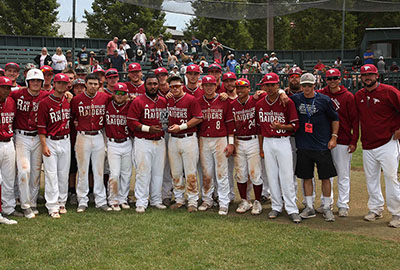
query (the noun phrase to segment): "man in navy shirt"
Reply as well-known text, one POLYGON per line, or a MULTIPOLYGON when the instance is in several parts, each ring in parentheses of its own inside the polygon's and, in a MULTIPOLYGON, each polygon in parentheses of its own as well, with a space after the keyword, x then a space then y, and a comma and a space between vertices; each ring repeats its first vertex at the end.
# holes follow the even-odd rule
POLYGON ((315 77, 310 73, 306 73, 301 76, 300 82, 302 93, 296 94, 291 97, 295 104, 298 113, 300 126, 295 135, 296 145, 298 150, 297 155, 296 174, 298 178, 304 179, 304 191, 306 202, 306 207, 300 215, 303 218, 307 218, 316 217, 312 199, 313 188, 312 179, 314 176, 314 165, 317 164, 318 176, 322 183, 322 189, 324 204, 324 214, 325 220, 331 222, 335 220, 332 210, 330 209, 331 201, 330 195, 331 193, 331 183, 329 178, 337 175, 332 159, 330 150, 336 146, 336 142, 339 125, 339 120, 337 112, 335 110, 329 97, 320 93, 314 92, 315 82, 315 77))

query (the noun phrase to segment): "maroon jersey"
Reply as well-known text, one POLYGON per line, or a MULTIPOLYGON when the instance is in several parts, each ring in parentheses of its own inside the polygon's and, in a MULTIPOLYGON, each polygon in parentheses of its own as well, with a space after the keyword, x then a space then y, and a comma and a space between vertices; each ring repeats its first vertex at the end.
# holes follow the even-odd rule
POLYGON ((10 96, 15 100, 17 109, 15 117, 14 128, 17 129, 29 131, 37 131, 37 115, 39 104, 41 100, 49 95, 49 92, 41 90, 38 95, 34 96, 28 91, 28 88, 22 88, 11 92, 10 96))
POLYGON ((134 131, 135 137, 142 138, 155 138, 160 137, 164 135, 164 130, 158 133, 154 133, 144 132, 140 130, 133 130, 141 124, 149 126, 157 125, 161 127, 163 123, 168 122, 167 109, 167 103, 164 97, 157 96, 155 101, 145 94, 134 99, 129 108, 127 119, 128 119, 128 126, 134 131))
POLYGON ((400 128, 400 92, 394 87, 384 84, 379 84, 377 88, 370 92, 364 88, 360 90, 355 94, 355 98, 361 125, 361 140, 363 149, 367 150, 379 147, 387 143, 392 137, 394 131, 400 128))
POLYGON ((126 83, 128 90, 129 94, 132 95, 138 96, 143 95, 145 94, 145 90, 144 83, 143 81, 140 85, 136 85, 134 84, 130 81, 126 82, 126 83))
POLYGON ((113 95, 113 91, 109 89, 106 87, 104 89, 104 93, 109 94, 107 95, 112 96, 113 95))
POLYGON ((260 131, 262 136, 266 137, 289 136, 299 128, 299 121, 297 111, 294 102, 290 99, 285 107, 279 103, 279 97, 273 102, 269 102, 267 96, 259 100, 256 104, 256 122, 260 127, 260 131), (275 121, 279 121, 278 122, 286 125, 290 124, 294 127, 294 131, 290 131, 279 129, 275 129, 271 128, 271 124, 275 121))
POLYGON ((196 98, 202 97, 204 94, 204 90, 202 89, 198 86, 194 89, 191 89, 187 87, 187 86, 186 84, 183 88, 184 92, 190 94, 196 98))
POLYGON ((203 115, 203 121, 200 125, 199 130, 199 135, 205 137, 222 137, 226 136, 230 134, 234 134, 234 122, 232 110, 229 100, 222 101, 218 93, 213 99, 209 100, 204 97, 204 96, 197 99, 200 105, 203 115))
POLYGON ((259 100, 254 99, 253 96, 249 96, 246 102, 242 104, 237 98, 231 101, 232 110, 235 122, 235 136, 246 136, 257 135, 258 132, 256 124, 255 107, 256 104, 259 100))
POLYGON ((120 139, 124 139, 128 137, 129 133, 127 125, 127 116, 129 108, 130 103, 128 102, 122 105, 117 105, 114 101, 110 101, 106 108, 106 123, 105 127, 106 135, 109 138, 120 139))
POLYGON ((220 94, 221 93, 226 92, 226 90, 223 83, 221 83, 221 84, 217 86, 216 93, 220 94))
POLYGON ((71 110, 72 118, 78 121, 78 125, 76 128, 77 131, 94 131, 101 130, 104 126, 105 109, 111 98, 108 94, 102 92, 98 92, 92 97, 88 96, 85 91, 72 99, 71 106, 71 110))
POLYGON ((2 103, 0 103, 0 141, 2 141, 10 139, 13 135, 13 123, 16 112, 16 104, 14 100, 10 97, 7 97, 5 101, 2 103))
POLYGON ((58 98, 53 95, 49 95, 48 97, 44 99, 39 103, 38 116, 38 121, 37 125, 39 134, 43 134, 47 136, 61 136, 66 135, 70 133, 70 104, 64 96, 62 98, 58 98))
POLYGON ((357 145, 359 134, 359 122, 357 109, 356 107, 354 95, 350 92, 344 87, 340 85, 340 90, 334 93, 330 93, 329 86, 317 91, 330 97, 335 109, 338 113, 339 117, 339 128, 337 142, 338 144, 347 145, 357 145))
MULTIPOLYGON (((203 115, 200 106, 195 97, 189 94, 185 93, 183 96, 177 99, 173 98, 168 99, 167 102, 169 126, 175 124, 180 125, 184 123, 187 123, 190 119, 195 118, 202 118, 203 115)), ((197 132, 197 126, 180 131, 176 134, 193 133, 197 132)))

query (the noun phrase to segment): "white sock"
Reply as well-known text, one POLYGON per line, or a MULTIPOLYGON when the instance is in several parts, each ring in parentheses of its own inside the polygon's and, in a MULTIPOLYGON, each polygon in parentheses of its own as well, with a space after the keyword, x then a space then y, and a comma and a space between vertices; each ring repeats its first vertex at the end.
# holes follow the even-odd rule
POLYGON ((331 198, 329 197, 325 197, 324 195, 323 200, 323 206, 324 210, 330 209, 331 203, 331 198))
POLYGON ((311 208, 312 210, 313 208, 313 197, 311 196, 305 196, 306 203, 307 207, 311 208))

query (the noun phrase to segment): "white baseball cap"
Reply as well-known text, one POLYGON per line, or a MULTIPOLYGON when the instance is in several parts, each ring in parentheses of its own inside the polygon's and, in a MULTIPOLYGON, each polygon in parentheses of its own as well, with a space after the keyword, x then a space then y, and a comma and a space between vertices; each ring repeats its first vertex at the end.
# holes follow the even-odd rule
POLYGON ((300 84, 315 84, 316 79, 314 75, 310 73, 306 73, 302 75, 300 79, 300 84))

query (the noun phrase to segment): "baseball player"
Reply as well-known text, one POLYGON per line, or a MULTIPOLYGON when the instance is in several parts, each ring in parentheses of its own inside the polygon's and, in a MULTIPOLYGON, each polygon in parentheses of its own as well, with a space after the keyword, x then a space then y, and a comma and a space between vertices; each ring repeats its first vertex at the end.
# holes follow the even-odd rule
POLYGON ((208 75, 214 76, 215 77, 217 82, 217 86, 216 93, 221 94, 222 92, 226 92, 222 83, 221 82, 222 69, 220 65, 216 63, 214 63, 210 65, 208 69, 208 75))
POLYGON ((355 96, 361 127, 361 139, 363 151, 363 164, 369 197, 368 203, 369 213, 363 218, 367 221, 373 221, 382 217, 382 212, 384 208, 384 199, 382 195, 380 182, 381 168, 383 171, 385 181, 387 206, 392 218, 388 226, 398 228, 400 227, 400 185, 398 180, 397 171, 399 163, 400 148, 399 144, 400 134, 400 93, 396 88, 378 82, 378 71, 376 67, 370 63, 361 67, 361 79, 365 87, 358 91, 355 96))
POLYGON ((51 217, 56 219, 60 218, 60 214, 67 214, 66 204, 68 193, 68 175, 70 164, 70 152, 71 147, 69 137, 70 130, 69 126, 70 122, 70 104, 64 94, 68 90, 69 77, 62 73, 58 73, 54 78, 54 87, 52 93, 40 102, 38 112, 38 131, 42 148, 45 177, 45 191, 46 207, 51 217))
POLYGON ((214 190, 214 183, 213 179, 215 173, 218 185, 219 209, 218 215, 227 215, 230 201, 229 196, 228 163, 227 157, 233 154, 234 148, 234 124, 232 111, 229 100, 222 101, 216 93, 217 81, 214 76, 206 75, 202 80, 202 84, 204 91, 204 96, 197 99, 201 107, 203 115, 203 121, 200 125, 199 132, 200 139, 199 143, 200 147, 200 156, 202 167, 203 177, 202 196, 203 202, 199 209, 201 211, 205 211, 213 206, 212 194, 214 190))
MULTIPOLYGON (((263 183, 261 178, 262 170, 256 123, 255 106, 258 100, 253 97, 255 96, 249 96, 250 88, 250 82, 244 78, 235 81, 237 97, 231 104, 235 123, 235 137, 236 153, 234 157, 234 164, 235 172, 234 177, 236 181, 241 199, 241 201, 236 211, 238 213, 244 213, 252 208, 252 214, 256 215, 261 214, 262 210, 261 202, 261 196, 263 183), (249 177, 253 186, 255 197, 254 204, 251 204, 248 194, 248 181, 249 177)), ((225 88, 229 96, 230 86, 226 85, 225 88)))
POLYGON ((200 87, 198 81, 199 83, 200 73, 200 68, 199 66, 195 64, 190 64, 192 65, 187 66, 185 75, 187 79, 187 84, 183 87, 184 92, 188 93, 195 97, 196 98, 202 97, 204 95, 204 91, 200 87))
POLYGON ((169 119, 169 125, 168 132, 170 133, 168 147, 168 154, 171 167, 171 171, 174 185, 174 193, 176 203, 171 206, 171 210, 183 207, 185 203, 184 195, 186 186, 188 197, 188 212, 193 212, 197 211, 198 200, 199 196, 197 178, 197 165, 199 158, 199 153, 196 133, 198 124, 202 122, 202 112, 200 106, 195 97, 183 91, 183 81, 181 77, 177 76, 172 76, 168 80, 173 97, 167 100, 167 104, 169 119), (185 185, 185 177, 187 183, 185 185))
POLYGON ((108 94, 110 96, 112 96, 114 92, 114 88, 116 84, 117 84, 119 80, 119 76, 118 72, 115 68, 111 68, 106 71, 105 75, 107 83, 106 87, 104 87, 104 92, 108 94))
MULTIPOLYGON (((0 79, 0 115, 1 119, 0 126, 0 174, 0 194, 1 198, 0 203, 0 214, 2 211, 4 215, 10 215, 15 211, 16 201, 14 192, 15 172, 15 151, 13 141, 13 123, 16 111, 16 105, 14 100, 9 96, 12 86, 12 81, 10 78, 2 76, 0 79)), ((16 224, 17 222, 4 217, 0 215, 0 223, 5 224, 16 224)))
POLYGON ((71 103, 71 115, 73 120, 77 122, 76 129, 78 132, 76 139, 75 149, 78 169, 77 193, 78 203, 77 213, 82 213, 87 209, 88 203, 88 193, 89 189, 88 182, 89 160, 92 162, 92 168, 94 176, 94 189, 95 203, 96 207, 106 211, 113 211, 107 204, 105 187, 103 181, 105 150, 104 139, 102 133, 102 129, 105 123, 105 109, 111 98, 106 93, 98 92, 99 86, 99 80, 95 74, 90 74, 85 78, 86 86, 86 90, 78 96, 74 97, 71 103))
POLYGON ((159 209, 166 209, 166 206, 162 204, 162 193, 161 195, 165 157, 165 147, 164 132, 162 128, 162 123, 167 121, 167 107, 166 100, 162 97, 158 95, 158 78, 153 74, 149 74, 145 80, 146 93, 135 98, 130 106, 127 118, 129 128, 135 129, 135 139, 134 144, 136 171, 135 196, 137 200, 136 205, 136 213, 144 213, 148 205, 148 198, 150 194, 150 205, 154 206, 159 209))
POLYGON ((42 163, 42 152, 40 146, 40 142, 37 130, 37 114, 39 102, 49 94, 49 92, 41 90, 44 81, 44 77, 42 71, 38 69, 30 69, 27 74, 26 83, 28 87, 19 89, 12 92, 11 96, 16 103, 17 109, 14 124, 15 134, 16 132, 15 141, 18 177, 21 205, 25 217, 30 218, 34 218, 37 213, 37 199, 39 194, 40 174, 42 163))
POLYGON ((54 72, 53 68, 47 65, 43 65, 45 66, 40 67, 40 69, 43 73, 44 77, 44 83, 42 89, 42 90, 47 91, 51 91, 52 89, 52 82, 54 74, 54 72))
POLYGON ((126 83, 128 88, 129 94, 132 95, 137 96, 145 94, 145 88, 144 83, 142 79, 143 74, 142 73, 142 69, 140 64, 138 63, 131 63, 128 67, 128 75, 129 81, 126 83))
MULTIPOLYGON (((169 160, 170 159, 166 158, 164 166, 163 182, 162 189, 162 198, 163 204, 167 207, 171 205, 172 193, 173 187, 172 178, 169 160)), ((158 95, 165 98, 165 99, 174 97, 170 92, 168 81, 167 83, 168 73, 167 69, 161 67, 154 70, 154 74, 155 74, 159 82, 159 88, 158 95)), ((166 144, 166 153, 168 153, 169 133, 167 132, 164 137, 166 144)), ((165 131, 168 127, 168 121, 162 124, 165 131)))
POLYGON ((331 150, 332 157, 338 176, 338 199, 337 204, 339 217, 346 217, 348 216, 350 192, 350 178, 351 160, 352 154, 356 149, 359 133, 359 124, 357 108, 356 109, 354 95, 344 87, 340 85, 341 79, 341 72, 337 69, 331 69, 326 72, 326 78, 328 86, 318 91, 319 92, 330 97, 335 108, 339 116, 339 129, 336 147, 331 150))
POLYGON ((271 220, 278 217, 284 208, 294 223, 300 223, 301 221, 296 203, 296 197, 295 188, 293 180, 293 170, 291 146, 289 140, 291 133, 296 131, 299 125, 299 121, 293 100, 289 100, 288 104, 285 107, 278 102, 279 96, 278 92, 279 88, 279 76, 273 72, 265 75, 261 85, 261 89, 267 91, 267 96, 261 99, 256 105, 257 118, 257 123, 260 127, 261 132, 260 141, 260 149, 264 155, 264 163, 269 183, 271 195, 271 205, 272 209, 268 216, 271 220))
POLYGON ((12 80, 12 88, 11 90, 13 91, 19 88, 20 87, 16 82, 17 78, 18 80, 20 68, 19 65, 13 62, 10 62, 5 65, 5 69, 4 74, 5 76, 12 80))
POLYGON ((95 69, 94 68, 93 73, 96 74, 99 79, 100 86, 99 90, 101 93, 104 89, 104 84, 106 80, 105 72, 106 73, 101 67, 95 69))
POLYGON ((110 171, 110 177, 108 183, 108 201, 114 211, 120 211, 122 206, 123 209, 129 209, 130 207, 127 200, 129 194, 130 182, 132 171, 132 143, 130 139, 127 123, 127 116, 130 103, 127 87, 125 83, 116 83, 114 86, 114 91, 111 102, 106 106, 106 123, 105 128, 107 139, 107 152, 110 171))

